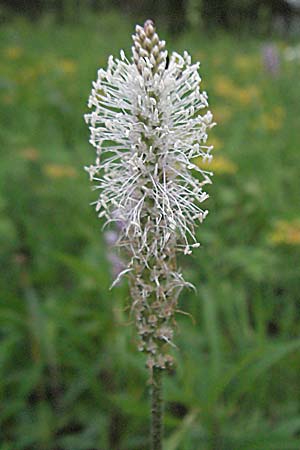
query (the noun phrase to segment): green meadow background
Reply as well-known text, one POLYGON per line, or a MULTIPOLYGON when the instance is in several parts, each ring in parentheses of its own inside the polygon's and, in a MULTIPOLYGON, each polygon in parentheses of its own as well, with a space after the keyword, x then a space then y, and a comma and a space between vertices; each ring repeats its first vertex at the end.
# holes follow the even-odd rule
MULTIPOLYGON (((129 55, 134 21, 113 13, 88 18, 76 24, 56 24, 48 18, 33 22, 20 18, 0 26, 0 138, 1 142, 0 187, 0 401, 0 450, 149 450, 149 385, 144 356, 136 350, 135 330, 128 309, 130 302, 126 283, 109 291, 112 279, 100 221, 90 203, 96 198, 83 167, 94 162, 94 149, 88 144, 89 133, 83 119, 92 82, 99 67, 105 67, 108 56, 123 48, 129 55)), ((299 172, 300 60, 288 61, 284 57, 287 47, 296 43, 296 39, 272 37, 281 58, 278 76, 271 76, 262 65, 262 48, 267 39, 247 34, 238 36, 216 30, 206 33, 196 28, 175 36, 158 23, 159 35, 167 40, 169 50, 188 50, 201 64, 202 87, 208 92, 212 111, 218 124, 211 133, 209 142, 216 146, 211 168, 215 173, 206 206, 211 213, 197 230, 202 246, 190 256, 179 260, 185 277, 197 287, 196 292, 185 290, 181 296, 179 309, 189 314, 177 314, 176 367, 165 378, 165 450, 300 450, 300 315, 299 302, 300 222, 299 207, 300 191, 299 172)))

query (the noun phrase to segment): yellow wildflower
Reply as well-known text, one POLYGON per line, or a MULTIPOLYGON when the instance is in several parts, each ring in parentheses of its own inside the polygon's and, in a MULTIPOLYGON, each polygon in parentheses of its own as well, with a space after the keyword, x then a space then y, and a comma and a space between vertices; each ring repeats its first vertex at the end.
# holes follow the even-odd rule
POLYGON ((49 163, 50 164, 46 164, 43 168, 44 173, 50 178, 73 178, 77 176, 77 171, 71 166, 57 164, 49 163))
POLYGON ((203 161, 200 157, 196 159, 195 164, 199 167, 204 170, 210 170, 218 174, 232 174, 236 173, 238 168, 236 164, 230 160, 222 156, 214 156, 213 160, 211 162, 205 161, 203 161))
POLYGON ((277 120, 274 116, 267 114, 263 114, 261 118, 262 124, 264 128, 271 131, 275 131, 280 129, 282 125, 280 121, 277 120))
POLYGON ((273 231, 269 237, 270 241, 274 244, 300 245, 300 219, 295 219, 291 221, 278 221, 275 226, 273 231))
POLYGON ((250 85, 242 88, 235 84, 232 80, 224 76, 220 76, 215 78, 213 86, 217 95, 225 98, 229 98, 242 104, 248 104, 253 101, 258 99, 260 93, 258 89, 255 85, 250 85))
POLYGON ((8 59, 12 60, 16 60, 17 59, 22 55, 23 51, 24 50, 20 47, 14 46, 16 47, 9 47, 5 49, 5 55, 8 59))
POLYGON ((219 138, 215 137, 212 137, 211 139, 210 137, 207 144, 209 145, 213 145, 214 147, 214 152, 215 150, 219 150, 223 147, 223 143, 219 138))
POLYGON ((253 85, 251 85, 244 88, 237 88, 233 93, 233 97, 240 103, 244 105, 246 105, 258 99, 260 93, 257 87, 253 85))

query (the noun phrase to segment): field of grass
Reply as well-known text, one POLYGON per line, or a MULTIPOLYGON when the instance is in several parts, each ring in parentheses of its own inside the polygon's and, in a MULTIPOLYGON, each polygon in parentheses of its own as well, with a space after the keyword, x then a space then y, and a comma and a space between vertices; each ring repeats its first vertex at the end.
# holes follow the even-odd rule
MULTIPOLYGON (((94 162, 94 152, 88 141, 88 131, 82 117, 87 110, 86 102, 98 67, 105 66, 110 52, 116 55, 121 47, 128 53, 134 24, 111 14, 81 25, 55 26, 46 20, 37 25, 19 21, 0 27, 1 164, 0 169, 0 322, 1 326, 0 365, 0 450, 148 450, 149 405, 147 379, 143 356, 136 351, 135 331, 127 310, 129 299, 126 283, 110 291, 111 275, 100 223, 89 203, 95 199, 83 166, 94 162)), ((203 88, 208 91, 211 108, 219 125, 212 130, 210 143, 215 144, 214 183, 209 189, 211 197, 205 206, 211 211, 198 232, 202 247, 180 261, 186 278, 197 286, 197 292, 184 291, 179 307, 193 316, 178 315, 176 367, 165 380, 165 450, 300 450, 300 361, 299 264, 300 260, 299 171, 300 62, 281 59, 280 73, 274 78, 264 70, 261 59, 262 41, 249 37, 238 39, 222 34, 209 35, 193 32, 178 37, 168 36, 161 30, 170 50, 188 50, 195 59, 200 59, 203 88)), ((281 57, 287 42, 277 41, 281 57)))

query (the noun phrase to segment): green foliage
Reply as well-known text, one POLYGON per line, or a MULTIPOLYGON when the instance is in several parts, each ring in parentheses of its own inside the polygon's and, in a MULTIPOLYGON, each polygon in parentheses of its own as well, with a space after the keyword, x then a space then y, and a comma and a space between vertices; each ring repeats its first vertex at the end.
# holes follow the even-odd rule
MULTIPOLYGON (((147 377, 143 356, 136 351, 134 330, 130 323, 126 283, 110 291, 111 278, 100 224, 88 203, 95 199, 82 166, 94 160, 93 150, 88 143, 88 131, 82 119, 92 80, 111 52, 116 54, 121 47, 128 51, 133 24, 115 15, 104 15, 83 25, 55 26, 45 22, 32 27, 23 20, 1 29, 1 120, 0 212, 0 243, 1 247, 0 306, 1 343, 0 350, 0 450, 89 450, 94 449, 143 450, 148 448, 149 407, 147 377)), ((299 372, 299 252, 300 236, 297 205, 300 197, 298 136, 299 104, 299 66, 295 63, 283 63, 278 77, 270 79, 260 61, 261 42, 248 38, 238 42, 223 34, 211 39, 194 32, 183 36, 176 42, 169 37, 169 48, 188 49, 202 64, 203 88, 208 91, 212 109, 219 124, 214 130, 211 142, 215 144, 214 183, 209 189, 211 196, 207 206, 211 213, 198 231, 203 246, 191 256, 179 260, 187 278, 197 286, 197 292, 184 291, 179 308, 192 316, 178 314, 177 367, 165 380, 166 412, 166 450, 296 450, 300 449, 299 372)))
POLYGON ((163 22, 170 31, 177 34, 189 27, 195 28, 204 27, 213 29, 217 26, 221 26, 236 32, 247 31, 254 31, 266 34, 269 29, 273 29, 274 21, 279 16, 287 21, 286 26, 293 16, 297 19, 296 9, 287 4, 285 0, 199 0, 38 0, 29 0, 22 2, 15 0, 2 0, 0 7, 0 21, 10 20, 15 15, 26 16, 31 19, 36 20, 43 18, 47 20, 53 20, 57 23, 72 24, 85 23, 93 16, 99 12, 106 15, 108 11, 117 11, 127 17, 138 18, 142 21, 147 17, 163 22))

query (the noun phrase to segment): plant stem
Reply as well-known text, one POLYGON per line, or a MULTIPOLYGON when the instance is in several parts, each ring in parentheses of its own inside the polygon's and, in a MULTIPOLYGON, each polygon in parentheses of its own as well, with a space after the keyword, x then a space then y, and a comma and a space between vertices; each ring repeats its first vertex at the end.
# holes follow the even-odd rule
POLYGON ((162 369, 158 368, 154 368, 153 371, 152 397, 152 403, 151 407, 152 417, 151 438, 152 450, 162 450, 163 426, 163 411, 162 388, 162 369))

